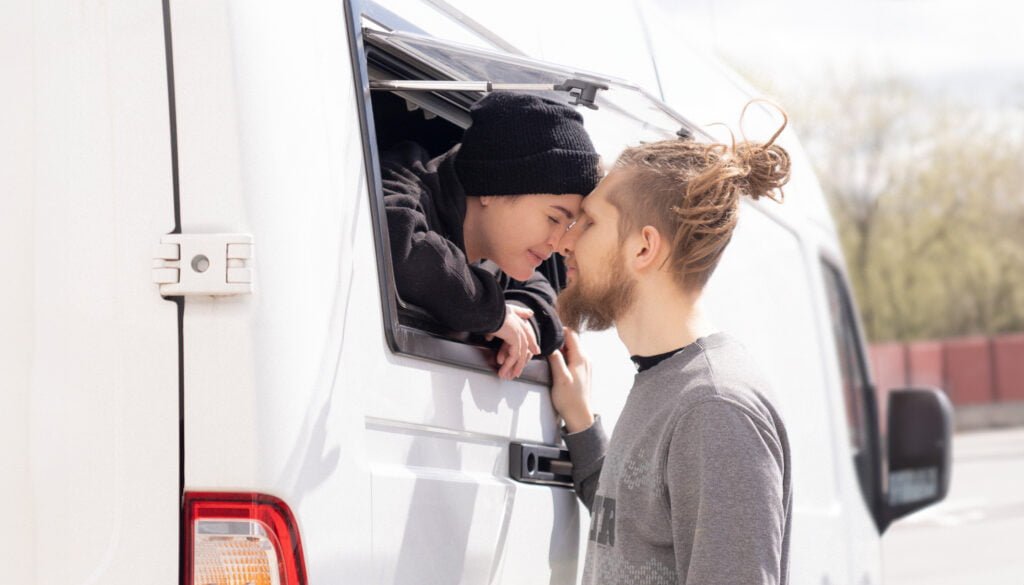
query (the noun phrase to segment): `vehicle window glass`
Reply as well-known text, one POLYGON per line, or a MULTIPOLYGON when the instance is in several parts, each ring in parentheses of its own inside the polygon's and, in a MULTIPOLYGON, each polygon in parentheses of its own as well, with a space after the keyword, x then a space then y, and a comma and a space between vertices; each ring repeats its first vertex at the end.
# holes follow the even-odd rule
POLYGON ((841 378, 845 411, 848 425, 850 446, 856 455, 867 449, 867 423, 865 415, 864 393, 869 391, 852 307, 844 281, 839 271, 827 263, 823 263, 823 268, 834 339, 841 378))
MULTIPOLYGON (((596 147, 606 156, 619 154, 623 145, 621 138, 624 131, 633 137, 633 141, 651 141, 673 138, 682 127, 697 129, 690 121, 638 86, 627 81, 564 66, 442 41, 410 33, 367 30, 365 34, 368 42, 419 61, 434 71, 438 77, 446 79, 503 83, 544 83, 559 84, 570 78, 584 79, 609 85, 609 90, 599 91, 596 102, 602 114, 580 108, 596 147)), ((531 93, 566 102, 566 93, 537 91, 531 93)))

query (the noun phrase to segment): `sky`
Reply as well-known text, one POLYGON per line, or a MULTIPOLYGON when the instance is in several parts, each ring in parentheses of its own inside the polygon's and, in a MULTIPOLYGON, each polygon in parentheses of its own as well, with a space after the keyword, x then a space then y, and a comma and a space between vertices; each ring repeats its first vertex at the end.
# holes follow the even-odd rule
POLYGON ((731 63, 757 69, 760 74, 782 85, 798 84, 825 71, 851 69, 901 77, 938 91, 945 91, 964 99, 1024 106, 1024 3, 1007 0, 866 0, 860 1, 762 0, 650 0, 672 15, 698 48, 711 51, 731 63))

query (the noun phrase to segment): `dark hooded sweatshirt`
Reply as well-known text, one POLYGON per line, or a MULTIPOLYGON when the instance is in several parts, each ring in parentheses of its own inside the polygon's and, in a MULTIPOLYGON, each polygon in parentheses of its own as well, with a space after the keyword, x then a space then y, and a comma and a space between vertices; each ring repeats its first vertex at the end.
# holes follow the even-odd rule
POLYGON ((486 334, 499 330, 505 319, 506 303, 515 303, 533 310, 534 316, 530 321, 537 335, 542 354, 546 355, 563 345, 562 327, 554 308, 556 292, 543 275, 537 272, 526 282, 515 281, 502 272, 493 262, 470 263, 466 256, 463 228, 466 211, 466 196, 453 165, 458 146, 433 159, 420 145, 403 141, 382 155, 382 178, 390 244, 398 295, 403 301, 424 309, 443 326, 453 331, 486 334))

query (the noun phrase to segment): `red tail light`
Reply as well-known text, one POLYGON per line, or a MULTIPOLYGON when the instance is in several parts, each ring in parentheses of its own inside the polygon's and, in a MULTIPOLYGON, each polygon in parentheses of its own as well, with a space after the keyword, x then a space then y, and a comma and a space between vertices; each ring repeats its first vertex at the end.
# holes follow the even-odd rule
POLYGON ((293 516, 287 505, 279 499, 262 494, 244 493, 186 492, 183 534, 184 542, 184 585, 307 585, 299 533, 293 516))

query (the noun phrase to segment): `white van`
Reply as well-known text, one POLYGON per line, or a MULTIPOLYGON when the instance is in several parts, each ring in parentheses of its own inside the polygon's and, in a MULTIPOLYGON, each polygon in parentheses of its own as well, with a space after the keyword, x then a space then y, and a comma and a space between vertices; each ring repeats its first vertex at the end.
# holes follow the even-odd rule
MULTIPOLYGON (((493 10, 445 0, 255 2, 246 0, 5 3, 0 13, 4 72, 0 97, 0 271, 6 282, 0 297, 0 427, 3 584, 576 583, 589 519, 569 488, 567 459, 549 400, 547 363, 537 359, 517 382, 501 382, 493 373, 489 349, 444 332, 396 296, 382 214, 378 152, 399 139, 414 139, 436 151, 457 142, 470 105, 488 90, 532 91, 577 103, 600 151, 609 162, 626 144, 684 134, 706 140, 709 122, 734 121, 751 94, 724 69, 650 33, 642 12, 627 4, 598 13, 585 3, 518 3, 493 10), (618 79, 630 72, 640 85, 618 79)), ((884 459, 871 379, 835 231, 816 182, 794 136, 787 131, 782 142, 796 158, 786 204, 744 204, 738 232, 710 286, 708 303, 717 323, 746 343, 771 381, 793 445, 795 506, 791 582, 864 585, 880 581, 879 537, 891 520, 944 497, 949 477, 949 409, 940 393, 924 390, 897 392, 889 406, 888 456, 884 459)), ((634 372, 614 332, 583 336, 594 363, 596 409, 614 425, 634 372)), ((764 112, 748 119, 747 134, 766 137, 778 122, 764 112)), ((545 268, 557 285, 561 269, 554 261, 545 268)))

